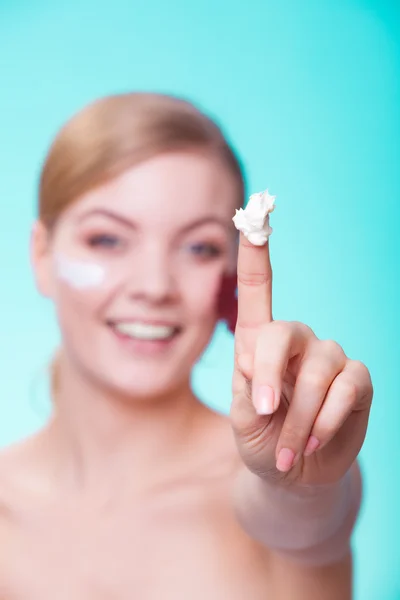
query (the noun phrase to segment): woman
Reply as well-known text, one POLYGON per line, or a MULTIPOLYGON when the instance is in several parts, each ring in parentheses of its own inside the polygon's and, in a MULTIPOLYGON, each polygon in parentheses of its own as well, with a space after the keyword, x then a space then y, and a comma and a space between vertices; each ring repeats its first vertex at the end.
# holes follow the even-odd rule
POLYGON ((1 522, 0 579, 1 598, 8 600, 153 599, 344 600, 351 597, 351 558, 349 539, 358 512, 360 484, 356 458, 365 436, 373 391, 366 366, 347 358, 337 343, 319 340, 304 324, 272 321, 269 246, 255 247, 241 237, 238 257, 232 214, 243 203, 244 187, 240 164, 216 125, 187 102, 161 95, 125 94, 96 101, 68 122, 58 135, 47 156, 40 180, 38 219, 32 235, 32 261, 38 290, 54 302, 63 341, 53 367, 53 416, 42 432, 1 453, 1 522), (236 324, 233 399, 230 419, 209 410, 193 394, 190 384, 191 369, 208 343, 218 319, 236 324), (238 308, 236 294, 236 261, 238 270, 238 308))

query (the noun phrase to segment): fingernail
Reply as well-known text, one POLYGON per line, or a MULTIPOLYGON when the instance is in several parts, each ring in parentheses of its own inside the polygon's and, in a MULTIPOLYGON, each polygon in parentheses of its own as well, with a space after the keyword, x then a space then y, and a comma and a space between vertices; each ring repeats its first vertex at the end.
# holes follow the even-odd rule
POLYGON ((254 404, 257 414, 262 415, 271 415, 274 411, 274 391, 272 387, 265 385, 264 386, 260 386, 255 389, 254 400, 254 404))
POLYGON ((306 456, 309 456, 319 447, 320 443, 318 439, 314 436, 312 434, 309 438, 303 453, 305 457, 306 456))
POLYGON ((277 458, 276 467, 279 471, 283 472, 287 472, 292 468, 294 461, 295 457, 295 453, 290 449, 286 448, 282 448, 279 453, 277 458))

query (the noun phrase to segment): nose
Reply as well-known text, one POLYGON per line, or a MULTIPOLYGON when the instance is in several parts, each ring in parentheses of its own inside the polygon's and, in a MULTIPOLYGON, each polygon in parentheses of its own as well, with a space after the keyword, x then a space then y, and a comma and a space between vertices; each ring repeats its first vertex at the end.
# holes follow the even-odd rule
POLYGON ((153 248, 148 250, 143 250, 137 257, 137 267, 134 275, 131 279, 129 285, 129 293, 131 298, 145 300, 149 302, 160 304, 170 302, 177 296, 177 289, 176 280, 171 262, 165 249, 159 248, 153 248))

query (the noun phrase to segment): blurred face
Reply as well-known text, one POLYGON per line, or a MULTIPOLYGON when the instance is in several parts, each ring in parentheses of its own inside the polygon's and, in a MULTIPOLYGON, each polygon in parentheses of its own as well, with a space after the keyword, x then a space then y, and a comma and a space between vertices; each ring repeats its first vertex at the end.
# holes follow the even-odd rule
POLYGON ((223 276, 235 266, 236 235, 232 222, 236 196, 234 180, 226 168, 217 160, 193 153, 174 153, 155 157, 129 170, 121 176, 83 196, 63 213, 50 239, 38 225, 33 240, 33 258, 40 292, 54 299, 66 354, 74 367, 101 384, 127 395, 150 396, 167 392, 188 379, 193 364, 207 345, 217 320, 217 301, 223 276))

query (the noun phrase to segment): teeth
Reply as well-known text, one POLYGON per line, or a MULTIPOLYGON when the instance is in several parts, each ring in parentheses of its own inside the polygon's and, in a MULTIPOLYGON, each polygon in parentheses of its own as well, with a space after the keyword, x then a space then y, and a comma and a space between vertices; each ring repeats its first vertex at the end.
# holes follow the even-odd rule
POLYGON ((170 326, 159 326, 136 322, 136 323, 128 322, 120 322, 115 325, 115 328, 121 333, 133 338, 145 340, 160 340, 170 338, 175 332, 177 328, 170 326))

